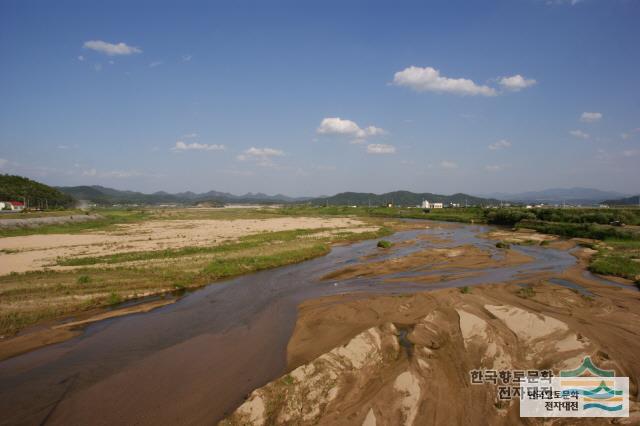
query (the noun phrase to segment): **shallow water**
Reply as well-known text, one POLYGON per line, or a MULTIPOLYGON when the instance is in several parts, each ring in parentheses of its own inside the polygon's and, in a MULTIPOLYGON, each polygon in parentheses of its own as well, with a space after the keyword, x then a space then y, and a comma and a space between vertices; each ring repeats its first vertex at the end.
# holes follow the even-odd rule
MULTIPOLYGON (((569 252, 535 246, 514 246, 513 249, 534 258, 534 262, 516 266, 463 271, 482 273, 475 276, 428 284, 407 281, 388 283, 384 279, 425 275, 425 271, 404 272, 384 277, 321 281, 322 276, 380 251, 373 240, 336 247, 326 256, 295 265, 255 273, 212 285, 186 295, 174 304, 150 312, 105 320, 88 326, 80 337, 0 362, 0 424, 106 424, 129 423, 152 424, 209 424, 218 421, 240 404, 247 394, 284 373, 286 368, 286 347, 295 323, 297 305, 304 300, 336 294, 396 294, 450 287, 458 287, 515 280, 521 275, 542 271, 559 272, 575 264, 575 258, 569 252)), ((399 242, 413 239, 424 233, 450 239, 447 243, 435 243, 418 239, 416 245, 383 252, 364 261, 373 261, 399 256, 430 247, 451 247, 469 243, 492 252, 493 257, 502 255, 493 242, 476 236, 491 229, 485 226, 465 225, 455 228, 435 228, 431 221, 431 228, 396 233, 388 240, 399 242)), ((460 272, 451 270, 437 270, 438 274, 460 272)))

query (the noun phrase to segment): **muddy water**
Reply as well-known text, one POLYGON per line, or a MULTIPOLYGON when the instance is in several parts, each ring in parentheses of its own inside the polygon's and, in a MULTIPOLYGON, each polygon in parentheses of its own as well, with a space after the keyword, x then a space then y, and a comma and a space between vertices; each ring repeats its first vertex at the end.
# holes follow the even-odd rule
MULTIPOLYGON (((519 266, 482 269, 476 276, 429 284, 406 282, 385 283, 385 278, 424 275, 425 271, 407 271, 387 277, 336 281, 320 281, 321 276, 369 256, 367 262, 402 255, 425 248, 472 244, 491 251, 494 257, 502 256, 493 243, 475 235, 488 231, 487 227, 462 225, 457 228, 435 228, 397 233, 389 239, 398 242, 414 239, 423 233, 448 238, 450 242, 437 244, 418 239, 417 245, 402 248, 377 256, 376 240, 335 248, 327 256, 299 264, 256 273, 213 285, 187 295, 176 303, 151 312, 106 320, 89 326, 78 338, 0 362, 0 424, 53 424, 76 425, 151 424, 214 424, 241 403, 245 395, 282 374, 286 367, 286 347, 295 323, 297 305, 305 299, 338 294, 405 293, 445 287, 455 287, 518 279, 518 275, 541 271, 560 272, 576 262, 569 252, 534 246, 513 248, 534 258, 533 262, 519 266)), ((437 273, 457 272, 452 269, 437 273)))

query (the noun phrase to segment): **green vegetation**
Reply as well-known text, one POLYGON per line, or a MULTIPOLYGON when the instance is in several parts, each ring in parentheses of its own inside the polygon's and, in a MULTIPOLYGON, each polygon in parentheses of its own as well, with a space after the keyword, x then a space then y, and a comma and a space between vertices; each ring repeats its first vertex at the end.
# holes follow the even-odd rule
POLYGON ((385 240, 380 240, 379 242, 378 240, 377 247, 380 248, 387 249, 391 248, 393 244, 389 241, 385 240))
POLYGON ((47 208, 51 209, 56 208, 67 208, 73 206, 75 200, 70 196, 63 193, 56 189, 38 182, 19 176, 0 174, 0 201, 18 201, 25 202, 29 207, 47 208))
MULTIPOLYGON (((174 250, 124 253, 86 259, 59 259, 60 264, 79 266, 78 270, 42 271, 0 276, 0 335, 11 335, 32 324, 89 309, 109 306, 144 295, 174 292, 200 287, 221 279, 303 261, 326 254, 330 249, 331 243, 380 238, 393 232, 389 227, 380 226, 379 230, 360 233, 336 230, 330 233, 327 229, 305 229, 249 235, 233 242, 211 247, 189 247, 174 250)), ((369 219, 372 225, 383 225, 381 220, 369 219)))
POLYGON ((80 284, 88 284, 91 280, 89 276, 87 275, 80 275, 77 280, 77 283, 80 284))
POLYGON ((110 305, 115 305, 121 303, 123 300, 121 296, 117 293, 115 292, 111 292, 107 300, 107 304, 110 305))
POLYGON ((534 288, 529 285, 525 285, 527 286, 524 286, 518 290, 518 296, 526 299, 534 297, 536 293, 534 288))
POLYGON ((468 223, 481 223, 486 222, 484 217, 482 208, 464 208, 436 209, 426 212, 421 208, 373 207, 325 206, 295 205, 283 207, 273 211, 277 214, 289 216, 350 216, 380 218, 421 219, 437 220, 468 223))
POLYGON ((470 294, 471 292, 471 290, 469 286, 465 286, 460 288, 460 293, 465 294, 470 294))
POLYGON ((500 241, 495 244, 495 246, 498 248, 504 249, 508 249, 510 248, 510 244, 508 242, 500 241))
POLYGON ((596 245, 598 252, 593 258, 589 266, 590 271, 598 274, 618 276, 640 282, 640 241, 612 240, 607 240, 596 245))
POLYGON ((521 228, 532 229, 542 233, 553 234, 570 238, 589 238, 601 240, 610 238, 612 239, 631 240, 640 238, 640 233, 636 230, 608 225, 603 225, 584 223, 549 222, 529 220, 524 220, 516 224, 516 228, 521 228))

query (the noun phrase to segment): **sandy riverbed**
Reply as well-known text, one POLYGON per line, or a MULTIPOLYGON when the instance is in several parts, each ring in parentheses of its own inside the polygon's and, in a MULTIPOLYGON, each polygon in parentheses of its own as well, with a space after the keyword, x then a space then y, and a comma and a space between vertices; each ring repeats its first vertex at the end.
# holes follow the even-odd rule
MULTIPOLYGON (((630 377, 631 417, 617 420, 619 424, 639 424, 640 406, 637 401, 640 372, 640 342, 637 337, 640 321, 640 293, 631 288, 627 289, 604 285, 582 274, 589 251, 580 249, 576 254, 581 262, 561 274, 598 295, 590 298, 568 288, 549 283, 545 273, 532 275, 516 283, 474 286, 469 293, 448 289, 411 295, 358 297, 332 296, 308 301, 299 306, 296 327, 288 345, 289 374, 255 391, 223 424, 265 424, 270 421, 300 424, 363 425, 389 424, 408 425, 490 424, 501 425, 521 424, 517 401, 500 401, 494 384, 471 385, 469 371, 473 369, 551 369, 555 371, 576 368, 587 354, 602 368, 615 370, 618 375, 630 377), (533 292, 523 297, 522 284, 532 285, 533 292)), ((593 418, 580 424, 609 424, 593 418)), ((532 419, 528 424, 544 424, 541 420, 532 419)))
POLYGON ((292 230, 325 228, 343 231, 362 232, 377 230, 377 227, 366 226, 363 222, 356 219, 343 218, 284 217, 282 218, 223 220, 158 220, 117 226, 113 231, 98 231, 75 234, 57 234, 35 235, 0 238, 0 275, 16 272, 25 272, 54 266, 58 258, 96 256, 128 252, 173 249, 190 246, 210 246, 233 240, 243 236, 260 233, 292 230))

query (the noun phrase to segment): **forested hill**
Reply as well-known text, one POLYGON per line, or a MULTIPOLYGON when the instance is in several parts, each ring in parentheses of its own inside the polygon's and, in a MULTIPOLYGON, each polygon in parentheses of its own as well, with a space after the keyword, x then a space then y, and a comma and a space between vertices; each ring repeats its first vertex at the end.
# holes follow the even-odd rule
POLYGON ((41 208, 72 207, 76 201, 71 196, 51 187, 24 177, 12 175, 0 174, 0 201, 18 201, 22 202, 26 201, 28 206, 41 208))
POLYGON ((635 196, 625 198, 609 200, 603 201, 603 205, 604 204, 612 206, 624 206, 622 205, 631 206, 640 206, 640 194, 635 196))

